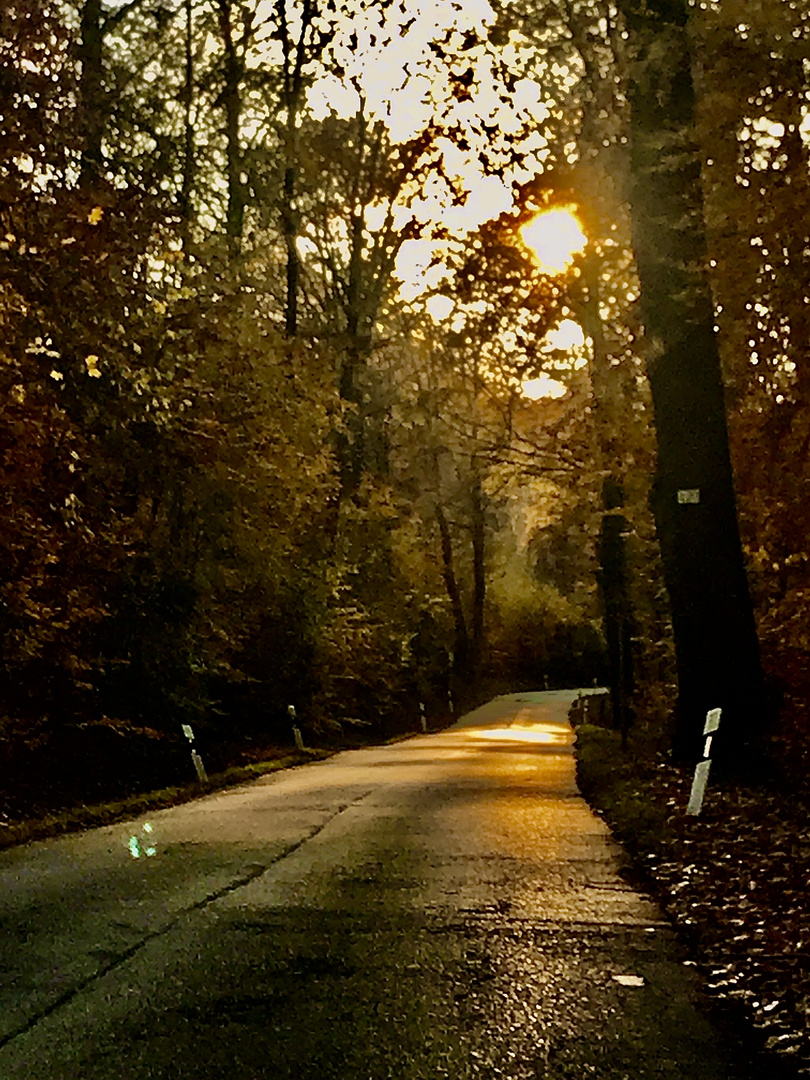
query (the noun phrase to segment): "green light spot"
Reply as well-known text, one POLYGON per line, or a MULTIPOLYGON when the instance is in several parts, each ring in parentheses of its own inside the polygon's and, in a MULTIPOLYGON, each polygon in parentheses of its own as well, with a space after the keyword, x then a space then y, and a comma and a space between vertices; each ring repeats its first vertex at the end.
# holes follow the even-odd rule
POLYGON ((141 853, 138 838, 135 836, 131 836, 129 840, 128 845, 130 853, 133 858, 139 858, 141 853))

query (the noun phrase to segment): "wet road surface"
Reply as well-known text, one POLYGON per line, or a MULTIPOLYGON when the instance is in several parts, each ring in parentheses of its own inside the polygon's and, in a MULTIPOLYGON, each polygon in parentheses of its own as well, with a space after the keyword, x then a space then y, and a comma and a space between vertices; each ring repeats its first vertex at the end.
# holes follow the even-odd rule
POLYGON ((630 889, 619 875, 619 850, 576 791, 567 709, 575 693, 558 691, 498 698, 445 731, 380 748, 349 752, 127 823, 8 851, 0 856, 0 1077, 4 1080, 141 1080, 148 1078, 245 1078, 249 1080, 429 1080, 439 1078, 740 1080, 751 1075, 701 1012, 691 969, 654 903, 630 889))

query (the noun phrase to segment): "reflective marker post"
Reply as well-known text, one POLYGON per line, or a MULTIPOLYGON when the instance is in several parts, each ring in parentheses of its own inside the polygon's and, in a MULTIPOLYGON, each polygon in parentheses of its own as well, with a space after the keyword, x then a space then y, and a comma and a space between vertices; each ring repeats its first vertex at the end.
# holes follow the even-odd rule
POLYGON ((292 728, 296 749, 300 751, 305 750, 302 734, 296 722, 296 710, 293 705, 289 705, 287 710, 292 723, 292 728))
POLYGON ((427 732, 427 725, 425 711, 425 706, 424 702, 419 702, 420 716, 420 720, 422 732, 425 733, 427 732))
POLYGON ((710 757, 713 733, 718 730, 721 716, 721 708, 709 710, 705 723, 703 733, 705 737, 703 760, 697 763, 686 813, 695 816, 700 813, 711 764, 710 757))
POLYGON ((182 724, 182 729, 184 734, 188 740, 190 745, 192 762, 194 765, 199 782, 207 782, 208 778, 206 771, 201 758, 197 752, 194 745, 194 734, 190 725, 182 724))

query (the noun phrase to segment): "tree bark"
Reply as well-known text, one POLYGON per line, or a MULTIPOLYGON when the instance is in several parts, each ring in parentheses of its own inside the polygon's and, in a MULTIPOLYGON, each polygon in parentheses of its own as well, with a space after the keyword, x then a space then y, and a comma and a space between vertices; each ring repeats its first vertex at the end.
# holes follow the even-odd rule
POLYGON ((693 145, 694 97, 685 0, 620 0, 630 37, 631 67, 629 84, 632 144, 632 233, 642 292, 641 304, 649 348, 648 367, 659 453, 652 500, 672 614, 679 687, 674 744, 676 754, 685 761, 699 757, 706 711, 720 706, 724 714, 712 758, 732 772, 746 767, 764 723, 764 691, 757 637, 739 533, 727 431, 724 394, 707 267, 699 158, 693 145))

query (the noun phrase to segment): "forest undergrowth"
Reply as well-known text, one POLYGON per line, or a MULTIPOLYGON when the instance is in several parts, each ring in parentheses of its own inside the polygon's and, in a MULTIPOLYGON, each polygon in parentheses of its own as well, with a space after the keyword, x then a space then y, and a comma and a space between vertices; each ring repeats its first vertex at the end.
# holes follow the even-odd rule
POLYGON ((686 814, 692 773, 673 765, 665 752, 660 723, 638 723, 623 750, 618 732, 585 721, 575 706, 571 713, 577 734, 578 783, 590 804, 602 815, 631 858, 633 881, 653 894, 680 932, 719 1014, 739 1032, 743 1025, 752 1033, 755 1048, 773 1052, 788 1076, 810 1077, 810 911, 805 900, 810 873, 810 785, 807 772, 808 746, 790 731, 773 738, 766 778, 751 786, 710 778, 700 816, 686 814))

